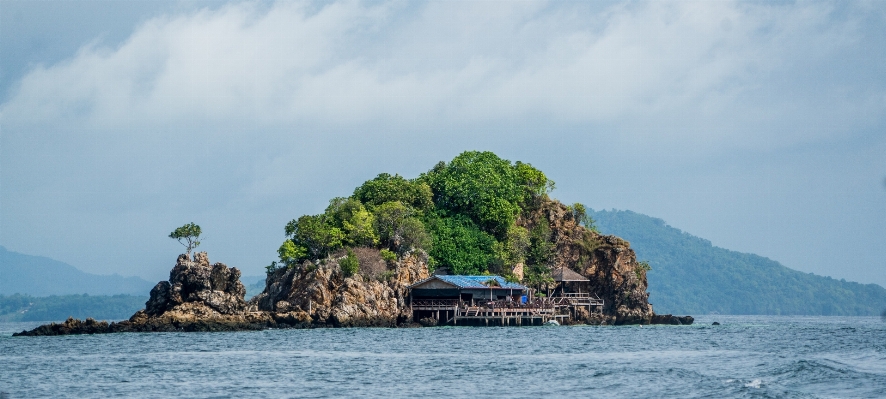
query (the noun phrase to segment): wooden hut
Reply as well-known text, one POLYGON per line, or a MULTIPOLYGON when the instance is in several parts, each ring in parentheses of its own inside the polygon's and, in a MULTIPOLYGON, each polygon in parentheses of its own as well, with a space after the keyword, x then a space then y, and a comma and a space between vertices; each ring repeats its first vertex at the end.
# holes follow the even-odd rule
POLYGON ((552 297, 524 300, 529 291, 526 286, 509 282, 498 276, 435 275, 409 286, 409 302, 414 321, 430 320, 435 324, 487 326, 532 325, 541 325, 550 320, 563 320, 576 317, 578 307, 589 311, 602 310, 603 301, 595 296, 591 296, 586 286, 590 280, 568 269, 555 269, 553 274, 559 294, 552 297))
POLYGON ((564 294, 579 293, 589 293, 589 284, 590 280, 578 273, 566 267, 560 267, 552 270, 552 277, 556 284, 557 284, 553 294, 555 296, 560 296, 564 294))
POLYGON ((481 300, 503 300, 509 297, 519 299, 527 290, 526 286, 506 281, 502 276, 464 275, 435 275, 409 286, 410 295, 413 300, 424 299, 452 299, 459 300, 465 303, 471 303, 481 300))

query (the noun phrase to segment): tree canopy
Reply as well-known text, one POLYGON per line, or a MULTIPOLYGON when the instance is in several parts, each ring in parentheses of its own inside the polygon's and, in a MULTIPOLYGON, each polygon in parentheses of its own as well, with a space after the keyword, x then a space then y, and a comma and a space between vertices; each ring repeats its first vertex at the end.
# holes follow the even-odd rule
POLYGON ((189 257, 192 250, 200 245, 199 237, 201 234, 201 230, 200 226, 195 224, 192 222, 175 229, 174 231, 169 234, 169 238, 175 239, 184 246, 189 257))
MULTIPOLYGON (((290 267, 306 260, 319 260, 344 248, 375 247, 395 257, 418 247, 430 255, 432 264, 450 269, 453 273, 474 274, 502 271, 519 262, 547 262, 551 251, 550 234, 543 231, 533 233, 517 224, 517 219, 535 209, 554 187, 554 183, 544 173, 527 163, 507 161, 490 152, 466 151, 448 163, 441 162, 415 179, 408 179, 396 174, 382 173, 358 186, 351 196, 332 199, 324 213, 317 215, 304 215, 287 223, 285 229, 286 239, 278 250, 279 265, 290 267)), ((586 221, 584 207, 578 204, 569 211, 586 221)), ((269 266, 269 272, 278 267, 276 262, 269 266)), ((344 264, 353 267, 350 259, 344 264)))

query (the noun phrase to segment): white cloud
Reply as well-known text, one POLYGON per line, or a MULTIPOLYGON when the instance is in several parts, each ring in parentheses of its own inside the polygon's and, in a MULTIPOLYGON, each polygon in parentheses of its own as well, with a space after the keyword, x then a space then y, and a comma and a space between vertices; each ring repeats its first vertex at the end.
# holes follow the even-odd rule
MULTIPOLYGON (((771 128, 827 118, 860 125, 883 113, 884 102, 853 95, 838 99, 843 106, 830 108, 835 91, 824 87, 811 98, 796 99, 776 80, 810 65, 825 64, 845 46, 861 46, 853 17, 835 17, 832 5, 817 3, 780 6, 723 2, 658 2, 613 6, 601 11, 574 4, 514 3, 430 3, 414 9, 401 4, 332 3, 316 10, 298 3, 279 3, 267 9, 250 4, 234 4, 215 10, 156 18, 144 24, 119 48, 84 47, 72 60, 30 72, 2 109, 5 126, 14 131, 29 126, 78 126, 92 131, 115 132, 132 125, 162 128, 186 123, 196 130, 214 131, 218 126, 348 128, 380 123, 393 130, 435 127, 444 121, 461 125, 507 123, 515 119, 542 121, 546 124, 636 126, 621 132, 642 131, 641 139, 659 142, 703 140, 711 147, 771 143, 771 128)), ((811 138, 807 128, 804 133, 784 135, 777 145, 788 145, 811 138)))
MULTIPOLYGON (((712 158, 847 141, 883 127, 886 110, 886 41, 881 38, 886 14, 883 2, 845 4, 814 2, 781 4, 708 1, 704 2, 648 2, 608 5, 586 2, 293 3, 236 3, 212 9, 172 13, 146 21, 118 46, 87 44, 72 58, 28 71, 0 108, 0 243, 16 249, 99 265, 124 257, 157 259, 167 228, 184 220, 218 226, 213 238, 224 259, 240 259, 242 263, 270 261, 286 218, 322 209, 326 198, 345 194, 359 181, 381 171, 415 174, 464 149, 492 149, 536 157, 520 159, 556 169, 576 200, 587 201, 595 188, 583 187, 589 175, 606 174, 607 191, 596 195, 612 205, 651 209, 668 202, 687 203, 682 196, 655 198, 645 195, 650 178, 677 193, 692 193, 699 179, 675 183, 712 158), (62 242, 49 253, 42 252, 41 242, 62 242), (110 246, 101 239, 107 234, 123 237, 110 246), (101 256, 87 253, 83 248, 105 248, 101 256), (49 233, 34 227, 56 225, 49 233), (666 162, 674 175, 660 171, 666 162)), ((750 160, 722 174, 741 177, 754 162, 750 160)), ((756 186, 746 183, 735 192, 754 193, 756 186)), ((748 210, 736 219, 749 220, 757 210, 748 210)), ((152 264, 161 276, 169 268, 152 264)))

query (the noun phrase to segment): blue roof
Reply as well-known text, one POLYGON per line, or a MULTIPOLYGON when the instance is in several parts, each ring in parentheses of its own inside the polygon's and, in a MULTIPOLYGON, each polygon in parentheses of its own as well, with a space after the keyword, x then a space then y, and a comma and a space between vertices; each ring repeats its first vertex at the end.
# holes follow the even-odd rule
MULTIPOLYGON (((501 289, 506 289, 523 290, 527 288, 519 284, 506 281, 503 277, 495 275, 435 275, 430 278, 439 278, 439 279, 457 286, 463 289, 473 288, 480 289, 490 289, 485 283, 493 279, 497 281, 501 289)), ((499 287, 492 287, 497 289, 499 287)))

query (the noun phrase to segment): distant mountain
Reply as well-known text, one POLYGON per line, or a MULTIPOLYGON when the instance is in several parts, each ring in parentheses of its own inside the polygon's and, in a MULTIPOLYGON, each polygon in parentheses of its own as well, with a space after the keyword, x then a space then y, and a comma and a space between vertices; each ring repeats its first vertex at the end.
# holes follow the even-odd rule
POLYGON ((261 293, 265 289, 265 284, 266 276, 242 276, 241 281, 244 285, 246 289, 245 299, 248 300, 257 295, 261 293))
POLYGON ((886 289, 876 284, 859 284, 792 270, 775 261, 757 255, 737 252, 713 246, 710 241, 690 235, 666 224, 663 220, 628 211, 591 211, 600 232, 617 235, 629 241, 639 260, 648 260, 652 268, 648 275, 650 299, 656 313, 691 314, 695 315, 712 313, 729 314, 806 315, 880 315, 886 308, 886 289))
POLYGON ((83 272, 68 264, 45 257, 34 256, 8 251, 0 245, 0 295, 22 294, 36 296, 82 294, 97 295, 108 295, 125 294, 141 296, 146 296, 156 283, 152 283, 137 277, 125 277, 117 275, 96 275, 83 272))
POLYGON ((122 295, 106 296, 72 295, 36 297, 16 294, 8 296, 0 295, 0 321, 63 321, 69 317, 84 319, 91 317, 97 320, 116 320, 127 319, 139 310, 144 308, 149 296, 122 295))

